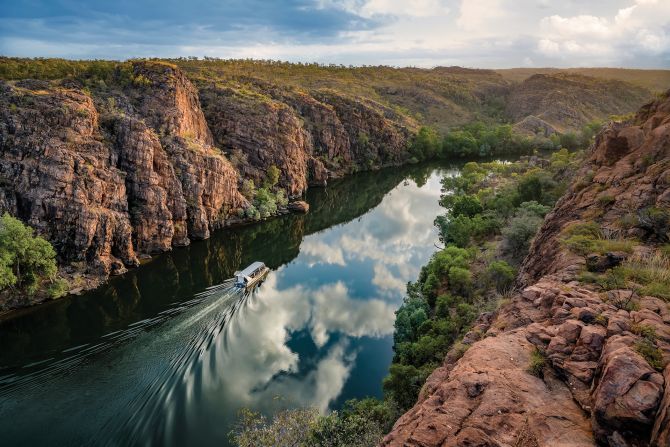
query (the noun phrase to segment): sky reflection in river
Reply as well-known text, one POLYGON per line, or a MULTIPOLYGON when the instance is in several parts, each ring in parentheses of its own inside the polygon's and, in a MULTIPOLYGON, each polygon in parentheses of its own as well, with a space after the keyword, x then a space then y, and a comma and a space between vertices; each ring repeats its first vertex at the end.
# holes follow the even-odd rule
POLYGON ((0 430, 15 445, 34 445, 47 442, 68 445, 94 444, 227 445, 227 434, 240 408, 247 407, 267 413, 286 406, 313 406, 325 412, 337 408, 348 398, 381 395, 381 383, 391 361, 394 312, 401 303, 407 281, 415 280, 421 267, 435 250, 437 234, 432 222, 438 213, 442 171, 424 166, 355 176, 329 188, 310 192, 311 213, 284 217, 250 227, 219 233, 209 240, 167 254, 92 293, 58 302, 10 321, 0 322, 0 343, 7 348, 0 355, 0 372, 20 379, 13 385, 0 377, 0 430), (233 271, 255 260, 265 261, 273 270, 264 284, 246 299, 212 296, 202 301, 192 300, 197 293, 230 277, 233 271), (45 364, 55 372, 21 366, 51 358, 45 364), (109 347, 99 344, 111 333, 124 340, 109 347), (79 354, 92 348, 96 355, 79 354))
MULTIPOLYGON (((406 181, 387 195, 379 206, 354 221, 305 238, 300 247, 300 254, 294 261, 272 273, 260 289, 255 304, 236 319, 239 325, 220 364, 228 365, 226 374, 221 376, 226 388, 236 394, 236 401, 256 407, 278 395, 296 405, 313 406, 325 411, 341 395, 347 381, 361 380, 351 374, 359 357, 377 358, 387 367, 391 352, 394 312, 402 300, 407 282, 415 279, 421 266, 435 249, 437 237, 432 221, 437 212, 440 192, 439 176, 433 174, 421 188, 411 181, 406 181), (293 342, 313 345, 310 355, 290 349, 293 342), (378 339, 376 343, 360 342, 363 338, 378 339)), ((377 384, 369 389, 369 394, 380 395, 381 372, 366 371, 364 381, 377 384)))

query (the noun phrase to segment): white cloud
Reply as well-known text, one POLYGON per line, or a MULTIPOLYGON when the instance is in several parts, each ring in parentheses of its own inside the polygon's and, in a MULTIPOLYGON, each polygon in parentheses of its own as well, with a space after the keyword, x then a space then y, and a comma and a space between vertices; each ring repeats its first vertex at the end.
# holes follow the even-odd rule
POLYGON ((457 23, 460 28, 467 31, 473 31, 482 32, 496 28, 506 15, 507 10, 503 5, 503 0, 462 0, 460 8, 460 14, 457 23))
POLYGON ((374 269, 374 276, 371 282, 378 287, 382 292, 389 291, 402 294, 405 292, 407 282, 397 276, 392 274, 388 268, 382 264, 375 264, 374 269))
POLYGON ((608 37, 612 31, 612 29, 607 19, 602 18, 589 15, 583 15, 572 17, 563 17, 556 15, 541 19, 541 26, 548 29, 555 34, 569 37, 579 35, 584 35, 594 37, 608 37))
POLYGON ((322 241, 315 238, 308 238, 300 245, 300 251, 309 257, 309 261, 310 265, 319 264, 328 264, 344 266, 345 264, 344 256, 342 248, 327 244, 322 241))
POLYGON ((604 12, 600 15, 584 14, 571 16, 551 15, 540 19, 540 36, 537 46, 537 52, 547 57, 560 58, 566 61, 583 61, 591 65, 616 64, 618 60, 657 55, 670 53, 670 42, 665 30, 670 23, 670 1, 663 4, 650 0, 638 0, 633 4, 624 5, 612 11, 610 16, 604 12))

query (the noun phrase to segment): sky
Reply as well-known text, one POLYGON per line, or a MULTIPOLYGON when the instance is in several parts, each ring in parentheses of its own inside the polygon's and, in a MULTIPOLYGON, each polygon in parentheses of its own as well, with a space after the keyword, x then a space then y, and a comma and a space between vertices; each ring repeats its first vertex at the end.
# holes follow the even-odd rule
POLYGON ((483 68, 600 66, 646 68, 670 68, 670 0, 264 0, 0 0, 0 54, 5 56, 125 59, 139 57, 175 57, 184 56, 267 59, 352 65, 379 65, 427 67, 453 65, 483 68))

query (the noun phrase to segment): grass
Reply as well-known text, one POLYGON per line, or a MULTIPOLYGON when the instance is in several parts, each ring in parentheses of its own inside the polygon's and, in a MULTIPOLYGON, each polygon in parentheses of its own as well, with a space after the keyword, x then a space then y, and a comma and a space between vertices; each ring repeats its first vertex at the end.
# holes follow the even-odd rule
POLYGON ((662 351, 657 347, 654 341, 645 337, 635 343, 634 347, 635 351, 639 353, 649 364, 653 368, 660 371, 664 368, 663 355, 662 351))
POLYGON ((637 243, 635 240, 622 238, 618 237, 616 233, 606 233, 594 222, 581 222, 570 225, 563 232, 562 244, 575 253, 582 256, 586 256, 593 253, 600 254, 604 254, 610 252, 619 252, 632 253, 637 243))
POLYGON ((635 256, 625 262, 618 268, 620 273, 627 282, 634 282, 641 285, 640 294, 655 296, 670 302, 670 257, 661 250, 658 250, 653 253, 644 255, 635 256))
POLYGON ((670 256, 663 247, 651 253, 632 256, 620 265, 609 270, 602 274, 586 271, 582 272, 579 278, 581 282, 596 284, 605 290, 628 289, 633 291, 637 296, 654 296, 670 302, 670 256))
POLYGON ((543 371, 546 365, 546 358, 544 354, 536 347, 531 354, 530 361, 527 370, 528 373, 539 378, 543 378, 543 371))

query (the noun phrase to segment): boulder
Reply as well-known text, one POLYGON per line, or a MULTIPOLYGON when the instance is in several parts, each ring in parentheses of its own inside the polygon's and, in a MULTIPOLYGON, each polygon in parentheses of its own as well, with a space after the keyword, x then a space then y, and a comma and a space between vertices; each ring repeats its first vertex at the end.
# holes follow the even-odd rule
POLYGON ((307 202, 303 201, 294 201, 288 204, 288 209, 293 212, 300 213, 307 213, 309 210, 309 205, 307 202))

